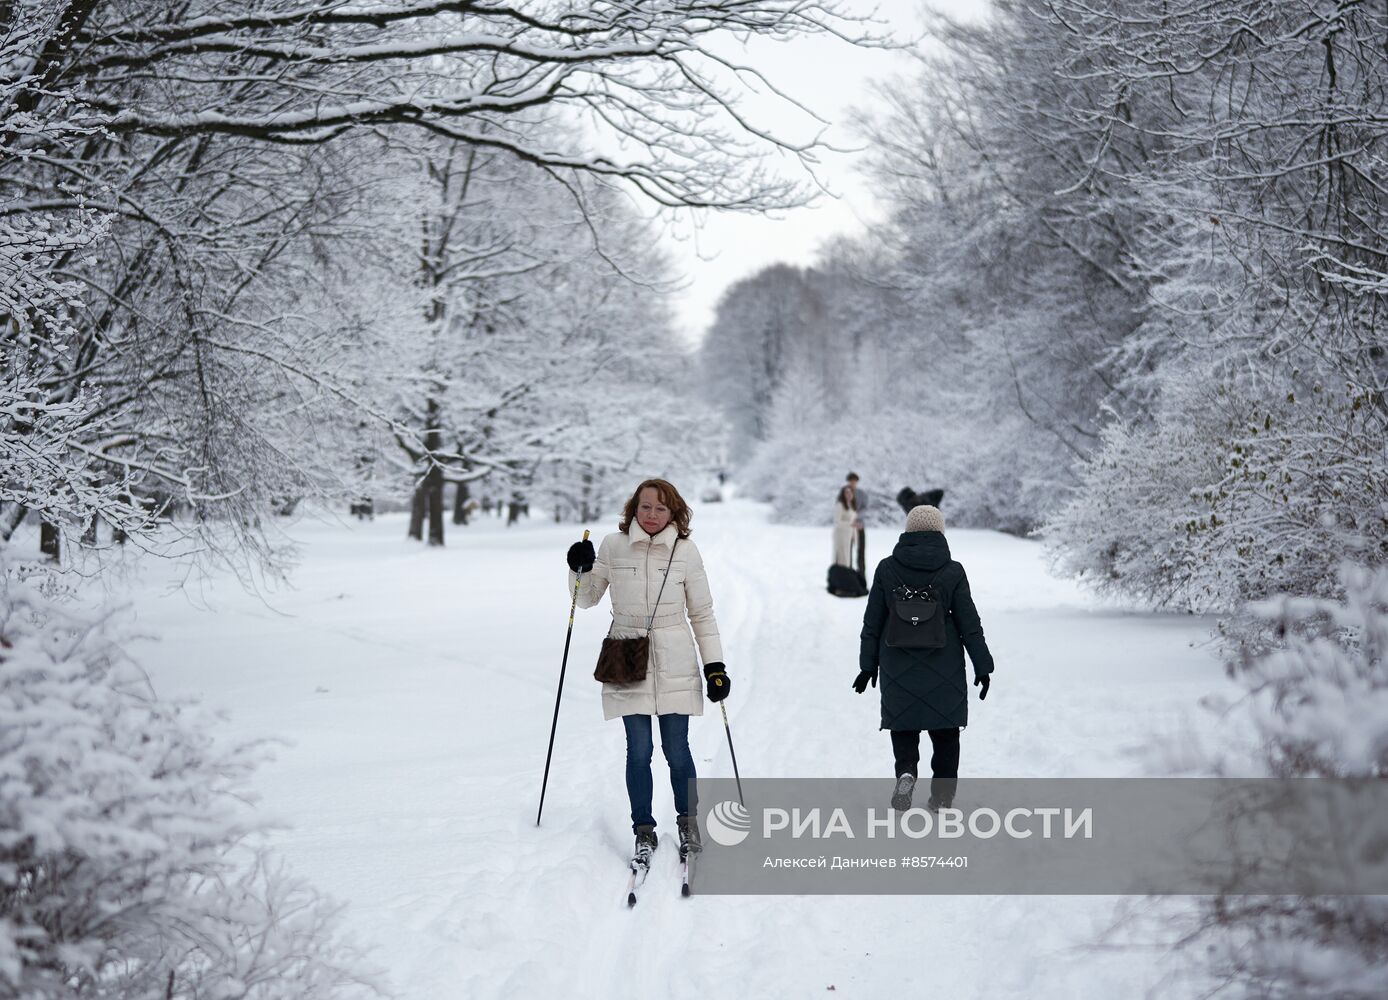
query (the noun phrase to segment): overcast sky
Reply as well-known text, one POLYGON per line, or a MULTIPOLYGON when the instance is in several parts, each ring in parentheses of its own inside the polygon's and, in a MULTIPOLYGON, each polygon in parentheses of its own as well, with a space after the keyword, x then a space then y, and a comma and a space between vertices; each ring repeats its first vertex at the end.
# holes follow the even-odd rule
MULTIPOLYGON (((776 261, 802 265, 812 262, 817 246, 838 235, 861 235, 884 214, 866 182, 854 168, 860 154, 825 154, 817 175, 837 196, 822 196, 814 207, 795 210, 776 218, 722 214, 706 216, 697 232, 686 218, 673 224, 666 242, 675 262, 687 277, 688 287, 676 296, 677 319, 689 340, 698 341, 709 324, 718 298, 729 285, 776 261)), ((844 148, 861 144, 852 133, 852 107, 872 105, 874 82, 913 76, 913 62, 906 54, 858 48, 834 39, 813 38, 780 45, 761 42, 748 57, 771 81, 832 124, 826 139, 844 148)), ((890 23, 903 40, 922 34, 921 0, 875 0, 877 18, 890 23)), ((988 0, 938 0, 932 6, 956 16, 977 16, 987 9, 988 0)), ((847 8, 866 13, 874 7, 874 0, 848 0, 847 8)))

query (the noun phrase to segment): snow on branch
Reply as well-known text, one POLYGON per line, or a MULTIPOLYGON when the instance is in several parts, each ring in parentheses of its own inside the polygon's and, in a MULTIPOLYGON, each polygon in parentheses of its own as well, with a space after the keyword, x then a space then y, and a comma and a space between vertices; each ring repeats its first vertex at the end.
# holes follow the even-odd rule
POLYGON ((797 204, 807 196, 800 185, 768 177, 758 165, 768 152, 788 152, 811 167, 816 143, 753 124, 740 106, 753 91, 770 96, 794 111, 795 101, 719 53, 730 41, 754 34, 778 40, 821 33, 864 45, 891 45, 874 21, 836 0, 672 0, 635 5, 534 0, 515 4, 470 2, 345 6, 330 0, 264 0, 249 11, 223 12, 223 5, 180 7, 140 3, 138 18, 117 4, 90 2, 70 44, 32 74, 33 86, 61 83, 62 92, 101 113, 113 133, 174 137, 220 134, 291 143, 321 142, 360 126, 415 128, 508 149, 534 163, 622 178, 663 204, 755 210, 797 204), (563 147, 544 137, 496 128, 510 117, 540 107, 568 109, 592 128, 588 136, 575 132, 563 147), (178 87, 147 87, 148 79, 178 79, 178 87), (599 151, 622 147, 621 160, 599 151))

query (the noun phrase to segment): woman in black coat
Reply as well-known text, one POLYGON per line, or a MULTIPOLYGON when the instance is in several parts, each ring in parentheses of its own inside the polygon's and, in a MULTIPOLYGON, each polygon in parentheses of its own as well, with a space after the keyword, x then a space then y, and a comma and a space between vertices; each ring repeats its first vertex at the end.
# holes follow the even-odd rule
POLYGON ((930 809, 950 807, 958 778, 959 734, 968 721, 968 686, 963 655, 967 649, 982 700, 987 695, 993 665, 963 566, 952 560, 944 534, 943 516, 935 506, 914 507, 892 555, 877 564, 861 631, 860 670, 853 687, 860 694, 881 678, 881 728, 891 731, 897 779, 892 805, 900 811, 910 807, 919 761, 921 731, 928 731, 932 743, 930 809), (886 625, 895 601, 894 593, 904 587, 917 592, 931 587, 944 615, 944 646, 931 649, 905 648, 886 644, 886 625))

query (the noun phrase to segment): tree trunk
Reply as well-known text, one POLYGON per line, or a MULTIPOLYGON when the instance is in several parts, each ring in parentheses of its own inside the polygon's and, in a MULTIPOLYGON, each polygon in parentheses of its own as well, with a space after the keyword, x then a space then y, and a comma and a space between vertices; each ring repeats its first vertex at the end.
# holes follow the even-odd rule
POLYGON ((470 499, 469 485, 465 482, 456 484, 453 513, 453 524, 458 525, 466 525, 468 521, 468 513, 467 506, 470 499))
POLYGON ((437 400, 431 396, 426 405, 427 428, 424 438, 425 448, 431 464, 424 481, 429 526, 428 545, 439 546, 445 544, 444 483, 443 469, 437 460, 442 448, 442 436, 440 432, 441 413, 437 400))
POLYGON ((8 541, 23 521, 28 512, 27 508, 20 504, 7 504, 0 515, 0 542, 8 541))
POLYGON ((582 488, 580 508, 580 521, 585 524, 590 523, 594 518, 593 509, 595 499, 593 485, 593 475, 591 471, 586 469, 582 477, 582 488))
POLYGON ((58 526, 54 523, 46 519, 41 522, 40 549, 42 554, 51 558, 56 562, 61 561, 60 542, 61 536, 58 526))
POLYGON ((424 481, 415 486, 412 501, 411 514, 408 531, 408 537, 415 540, 423 540, 423 525, 427 500, 426 495, 426 485, 424 481))
POLYGON ((444 490, 445 482, 443 470, 436 464, 430 471, 426 479, 428 492, 429 526, 428 544, 432 546, 441 546, 445 544, 445 507, 444 490))

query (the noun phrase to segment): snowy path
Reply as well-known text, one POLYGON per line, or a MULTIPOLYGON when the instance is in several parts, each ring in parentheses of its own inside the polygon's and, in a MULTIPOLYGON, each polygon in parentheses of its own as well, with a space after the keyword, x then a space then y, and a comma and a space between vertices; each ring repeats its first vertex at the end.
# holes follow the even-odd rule
MULTIPOLYGON (((624 861, 630 848, 620 726, 604 723, 590 666, 605 626, 607 605, 579 615, 542 828, 533 825, 567 612, 561 556, 575 529, 531 522, 507 531, 494 519, 454 533, 443 552, 406 544, 398 517, 366 525, 299 525, 306 555, 292 590, 273 596, 271 609, 226 581, 208 589, 209 611, 162 591, 152 577, 137 590, 139 626, 163 639, 135 647, 162 693, 196 694, 229 711, 234 735, 279 736, 291 742, 257 780, 267 809, 293 826, 276 837, 295 869, 350 906, 349 925, 375 948, 397 996, 411 1000, 553 997, 694 997, 716 992, 748 997, 877 997, 900 992, 968 998, 1141 996, 1162 972, 1156 957, 1089 948, 1113 913, 1113 899, 1076 897, 679 897, 674 846, 666 839, 638 909, 623 906, 624 861)), ((993 533, 957 531, 949 538, 968 571, 999 670, 989 700, 974 706, 963 744, 961 776, 1114 775, 1136 773, 1132 755, 1154 731, 1171 731, 1222 675, 1203 642, 1208 621, 1100 610, 1069 584, 1046 575, 1037 545, 993 533)), ((694 525, 708 567, 734 691, 728 711, 743 776, 889 776, 890 744, 877 727, 876 697, 852 693, 862 601, 835 600, 822 591, 829 531, 768 525, 761 507, 735 503, 700 506, 694 525)), ((720 715, 712 710, 690 728, 701 775, 732 775, 720 715)), ((656 815, 667 838, 673 832, 673 806, 657 752, 656 815)), ((892 538, 880 530, 869 539, 871 563, 885 554, 892 538)))

